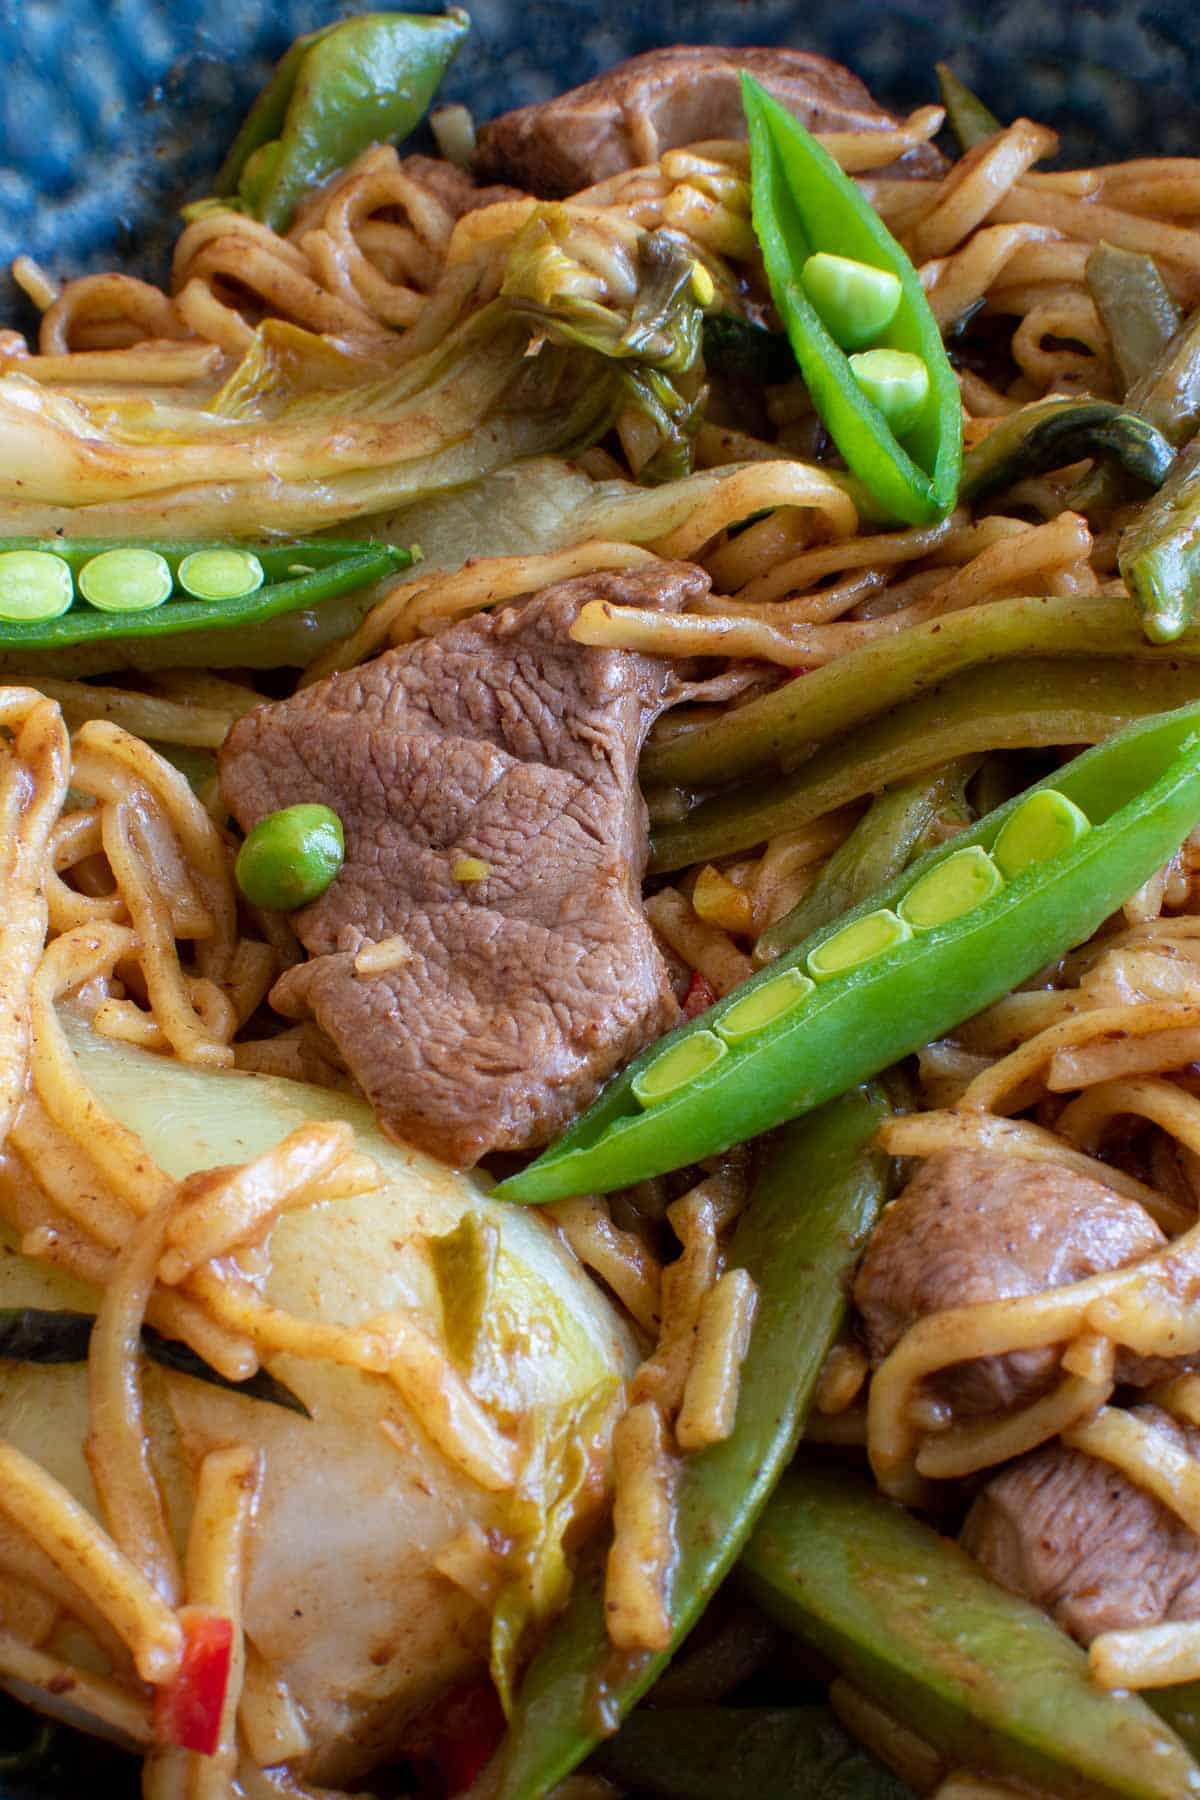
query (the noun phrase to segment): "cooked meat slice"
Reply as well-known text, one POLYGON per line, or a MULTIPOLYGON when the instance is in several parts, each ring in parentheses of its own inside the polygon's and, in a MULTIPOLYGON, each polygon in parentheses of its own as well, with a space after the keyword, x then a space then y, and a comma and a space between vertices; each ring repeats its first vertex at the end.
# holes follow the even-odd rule
POLYGON ((708 591, 708 576, 690 565, 661 563, 633 572, 597 574, 559 584, 495 615, 483 614, 246 716, 230 733, 220 759, 223 790, 236 819, 247 829, 272 810, 300 801, 324 802, 340 813, 346 833, 346 865, 325 896, 293 918, 313 960, 284 974, 271 998, 288 1016, 315 1017, 391 1132, 462 1166, 493 1150, 544 1144, 594 1095, 602 1081, 678 1018, 678 1007, 640 902, 647 828, 635 772, 643 735, 671 695, 671 667, 661 659, 575 645, 567 633, 582 604, 594 598, 676 609, 708 591), (354 970, 360 947, 399 936, 396 965, 369 977, 354 970))
MULTIPOLYGON (((949 1151, 930 1156, 879 1222, 858 1275, 855 1293, 873 1363, 882 1361, 916 1319, 953 1306, 1037 1293, 1142 1259, 1166 1243, 1160 1230, 1141 1205, 1055 1163, 987 1152, 949 1151)), ((989 1413, 1027 1402, 1053 1384, 1059 1358, 1053 1347, 976 1359, 946 1371, 929 1385, 961 1417, 989 1413)), ((1157 1379, 1160 1368, 1126 1357, 1118 1370, 1123 1380, 1157 1379)))
MULTIPOLYGON (((993 1478, 974 1503, 963 1528, 961 1543, 1002 1586, 1043 1606, 1065 1630, 1085 1644, 1104 1631, 1200 1618, 1200 1540, 1178 1517, 1112 1466, 1055 1442, 1023 1458, 993 1478)), ((1156 1425, 1194 1456, 1200 1451, 1200 1430, 1179 1424, 1158 1406, 1135 1407, 1134 1416, 1156 1425)))
MULTIPOLYGON (((475 174, 484 181, 509 181, 539 196, 562 197, 629 168, 652 162, 668 149, 707 140, 746 137, 738 71, 747 69, 808 128, 815 131, 881 131, 895 128, 899 120, 876 103, 865 86, 846 68, 816 54, 776 47, 675 46, 642 53, 552 101, 525 106, 489 122, 480 132, 474 163, 475 174)), ((946 162, 932 146, 922 146, 893 165, 892 174, 938 174, 946 162)))
POLYGON ((415 153, 400 159, 398 171, 430 192, 456 220, 470 212, 490 205, 523 197, 517 188, 501 185, 479 187, 469 173, 446 160, 415 153))

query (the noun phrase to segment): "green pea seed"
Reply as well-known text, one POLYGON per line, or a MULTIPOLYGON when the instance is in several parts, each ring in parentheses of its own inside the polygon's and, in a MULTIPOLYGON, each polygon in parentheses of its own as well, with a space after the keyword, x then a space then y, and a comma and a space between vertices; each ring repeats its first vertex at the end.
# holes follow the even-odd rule
POLYGON ((1043 789, 1029 796, 1009 818, 999 833, 993 851, 995 861, 1006 876, 1012 877, 1031 864, 1046 860, 1068 849, 1091 828, 1086 814, 1064 794, 1052 789, 1043 789))
POLYGON ((818 982, 848 971, 878 956, 912 937, 911 926, 889 909, 881 908, 849 924, 814 948, 807 957, 808 972, 818 982))
POLYGON ((876 349, 849 356, 849 366, 857 384, 882 414, 897 437, 902 437, 915 426, 930 392, 930 373, 921 358, 908 352, 888 349, 876 349))
POLYGON ((633 1082, 633 1091, 641 1106, 646 1107, 662 1100, 707 1072, 727 1054, 727 1045, 713 1033, 705 1029, 690 1034, 668 1049, 644 1070, 633 1082))
POLYGON ((902 283, 893 272, 828 252, 818 252, 808 258, 801 268, 801 286, 832 337, 844 350, 860 350, 871 344, 894 319, 902 297, 902 283))
POLYGON ((755 1034, 799 1005, 814 989, 814 983, 797 968, 792 968, 760 986, 728 1008, 715 1022, 715 1030, 726 1041, 736 1043, 755 1034))
POLYGON ((88 603, 99 610, 110 613, 126 613, 150 611, 162 605, 172 593, 174 582, 170 567, 165 558, 153 550, 135 547, 122 547, 101 553, 84 564, 78 575, 80 593, 88 603))
POLYGON ((899 902, 896 909, 900 917, 916 929, 932 929, 962 916, 984 902, 1002 887, 1004 881, 991 857, 979 846, 970 846, 951 855, 919 880, 899 902))
POLYGON ((204 600, 224 600, 238 598, 256 591, 264 582, 264 568, 258 557, 249 551, 232 547, 208 549, 192 552, 180 562, 178 572, 179 585, 192 597, 204 600))
POLYGON ((259 822, 247 836, 235 861, 235 876, 243 894, 253 904, 271 911, 289 911, 310 903, 326 891, 343 865, 345 851, 342 821, 334 811, 323 804, 297 804, 271 814, 259 822))
POLYGON ((14 550, 0 554, 0 619, 20 623, 37 622, 57 618, 68 610, 74 597, 74 587, 70 567, 64 559, 50 552, 27 550, 14 550))

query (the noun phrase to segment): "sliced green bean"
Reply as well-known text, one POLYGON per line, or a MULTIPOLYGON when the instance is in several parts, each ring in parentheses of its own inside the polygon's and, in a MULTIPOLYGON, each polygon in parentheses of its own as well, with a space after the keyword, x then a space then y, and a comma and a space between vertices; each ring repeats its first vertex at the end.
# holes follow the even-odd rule
POLYGON ((1149 643, 1124 598, 1052 596, 1001 601, 960 611, 869 642, 758 699, 648 747, 639 766, 643 786, 715 787, 772 769, 784 771, 798 767, 824 740, 849 734, 863 722, 968 668, 1021 657, 1096 656, 1163 665, 1200 658, 1200 631, 1187 632, 1167 649, 1149 643))
POLYGON ((796 830, 829 812, 966 753, 1099 742, 1129 722, 1200 698, 1200 661, 1190 660, 1156 666, 1100 658, 1062 657, 993 664, 970 670, 861 727, 847 746, 836 742, 820 749, 792 775, 723 792, 697 805, 682 821, 660 827, 653 835, 650 866, 654 872, 666 872, 750 850, 778 832, 796 830))
POLYGON ((796 1469, 781 1481, 745 1554, 742 1574, 755 1600, 775 1619, 798 1634, 873 1701, 952 1759, 1001 1778, 1011 1776, 1070 1800, 1179 1800, 1200 1794, 1200 1767, 1144 1702, 1130 1694, 1106 1693, 1091 1681, 1085 1654, 1041 1610, 999 1588, 965 1553, 845 1470, 796 1469))
MULTIPOLYGON (((801 1123, 784 1129, 765 1149, 766 1161, 730 1246, 729 1264, 749 1270, 759 1289, 758 1311, 743 1369, 733 1436, 684 1460, 675 1497, 679 1553, 670 1598, 674 1651, 684 1639, 733 1562, 803 1430, 822 1365, 845 1317, 849 1279, 887 1195, 891 1166, 871 1144, 888 1107, 879 1090, 857 1089, 801 1123)), ((578 1571, 570 1600, 525 1674, 501 1758, 496 1800, 541 1800, 629 1711, 662 1671, 670 1654, 632 1656, 615 1653, 607 1637, 603 1593, 603 1553, 596 1550, 578 1571)))
POLYGON ((1166 351, 1179 328, 1181 315, 1152 257, 1101 242, 1091 253, 1086 264, 1086 282, 1113 348, 1116 369, 1125 393, 1151 370, 1166 351))
POLYGON ((1146 636, 1155 643, 1173 643, 1193 623, 1200 600, 1200 443, 1194 443, 1180 453, 1176 466, 1159 492, 1140 511, 1133 523, 1120 534, 1118 557, 1121 573, 1139 608, 1146 636))
POLYGON ((616 1737, 596 1752, 595 1766, 623 1789, 652 1800, 727 1800, 742 1793, 760 1800, 913 1800, 912 1790, 847 1734, 827 1706, 756 1708, 691 1706, 683 1708, 641 1709, 630 1718, 616 1737))
POLYGON ((935 774, 885 788, 843 844, 828 858, 811 890, 790 911, 763 932, 755 945, 754 958, 757 965, 767 964, 902 872, 928 829, 948 801, 960 789, 966 772, 975 764, 960 758, 935 774))
POLYGON ((1125 408, 1106 401, 1056 396, 1033 403, 1006 417, 964 456, 959 493, 960 501, 973 500, 1017 481, 1058 469, 1090 456, 1115 461, 1125 472, 1154 489, 1161 485, 1175 460, 1171 441, 1131 405, 1125 408))
POLYGON ((946 112, 948 124, 963 153, 1004 129, 999 120, 945 62, 938 62, 935 67, 940 97, 946 112))
POLYGON ((1200 430, 1200 313, 1200 308, 1189 316, 1156 363, 1130 389, 1126 397, 1126 405, 1145 419, 1176 447, 1181 447, 1200 430))

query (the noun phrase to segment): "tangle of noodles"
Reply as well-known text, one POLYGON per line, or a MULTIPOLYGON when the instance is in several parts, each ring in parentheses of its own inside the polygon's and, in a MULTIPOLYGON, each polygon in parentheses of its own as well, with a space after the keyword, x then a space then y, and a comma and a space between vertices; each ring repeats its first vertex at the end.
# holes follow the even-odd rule
MULTIPOLYGON (((309 1124, 249 1161, 173 1180, 87 1083, 63 1016, 84 1015, 94 1031, 187 1064, 309 1076, 320 1063, 310 1036, 266 1012, 273 980, 302 954, 287 925, 239 903, 211 753, 279 678, 166 667, 90 680, 84 663, 21 671, 0 692, 0 1211, 25 1255, 103 1291, 89 1353, 87 1454, 101 1517, 87 1515, 49 1470, 0 1441, 0 1678, 51 1697, 69 1675, 78 1708, 134 1745, 154 1745, 148 1689, 176 1675, 190 1621, 206 1610, 233 1621, 236 1647, 214 1757, 151 1747, 144 1790, 151 1800, 282 1792, 261 1771, 305 1749, 307 1728, 242 1628, 246 1557, 263 1470, 257 1450, 234 1443, 203 1457, 182 1559, 152 1460, 140 1332, 147 1321, 232 1381, 281 1353, 390 1380, 448 1461, 489 1492, 523 1496, 531 1455, 415 1320, 398 1311, 353 1326, 315 1321, 266 1301, 254 1273, 273 1224, 286 1210, 368 1192, 382 1177, 347 1125, 309 1124), (60 1613, 84 1621, 110 1660, 106 1676, 74 1666, 49 1640, 60 1613)), ((310 683, 565 578, 683 557, 708 571, 714 591, 681 615, 593 602, 579 613, 575 640, 678 658, 688 704, 661 722, 651 743, 665 746, 798 673, 814 672, 814 742, 837 742, 937 682, 996 660, 995 642, 1040 610, 1062 653, 1148 658, 1115 562, 1121 512, 1091 525, 1078 509, 1078 465, 916 529, 869 529, 831 465, 802 383, 768 386, 754 416, 732 409, 716 381, 695 435, 696 471, 654 488, 635 481, 658 442, 632 414, 569 469, 534 462, 522 478, 562 497, 528 540, 482 555, 509 488, 493 474, 458 555, 433 555, 296 678, 310 683), (936 677, 916 659, 947 621, 936 677)), ((1023 1298, 953 1306, 917 1321, 874 1372, 849 1338, 830 1357, 809 1438, 865 1446, 879 1487, 906 1503, 1056 1438, 1113 1465, 1200 1532, 1200 1462, 1112 1402, 1117 1348, 1154 1356, 1200 1351, 1200 833, 1087 944, 920 1055, 914 1107, 882 1127, 882 1147, 904 1159, 964 1148, 1059 1164, 1145 1206, 1169 1242, 1140 1263, 1023 1298), (935 1429, 920 1407, 921 1383, 957 1362, 1046 1346, 1062 1350, 1058 1385, 1012 1414, 935 1429)), ((102 421, 145 398, 192 413, 250 408, 239 379, 251 351, 323 405, 433 349, 499 292, 507 252, 539 202, 374 145, 303 205, 285 236, 215 201, 197 209, 178 240, 167 290, 114 271, 63 282, 22 257, 13 274, 42 314, 37 346, 0 336, 0 376, 32 381, 102 421)), ((1046 174, 1055 132, 1021 118, 933 179, 896 179, 889 165, 941 128, 941 109, 922 106, 892 132, 837 134, 825 140, 911 254, 939 324, 983 348, 960 367, 967 444, 1048 393, 1120 398, 1115 359, 1085 274, 1097 242, 1151 255, 1179 307, 1200 305, 1200 160, 1163 158, 1046 174)), ((757 1299, 748 1275, 724 1269, 724 1237, 747 1197, 749 1159, 736 1152, 671 1188, 654 1181, 612 1201, 587 1196, 547 1209, 562 1239, 630 1315, 644 1350, 612 1435, 614 1534, 605 1581, 611 1637, 625 1651, 664 1648, 678 1459, 730 1435, 757 1299)), ((803 900, 862 815, 862 784, 731 854, 695 861, 647 892, 646 912, 675 973, 723 996, 752 972, 754 939, 803 900)), ((762 317, 766 290, 751 223, 747 145, 717 140, 675 149, 563 201, 569 222, 676 232, 718 285, 762 317)), ((1200 1678, 1200 1625, 1103 1634, 1090 1659, 1104 1686, 1153 1685, 1200 1678)), ((508 1554, 470 1523, 438 1555, 442 1574, 489 1609, 505 1584, 508 1554)), ((967 779, 1007 779, 1006 752, 1072 748, 1082 740, 1028 719, 976 746, 967 779)), ((89 533, 136 536, 139 506, 102 492, 87 508, 89 533)), ((70 507, 0 505, 19 529, 69 529, 70 507)), ((1200 1422, 1200 1387, 1187 1375, 1154 1391, 1178 1418, 1200 1422)), ((384 973, 411 954, 398 936, 359 949, 358 973, 384 973)), ((421 505, 368 521, 378 535, 423 536, 421 505)), ((661 786, 648 796, 656 822, 686 817, 691 796, 661 786)), ((937 1790, 959 1800, 993 1791, 960 1773, 937 1790)), ((1196 643, 1177 645, 1179 665, 1200 694, 1196 643)), ((897 750, 869 787, 914 772, 897 750)), ((962 823, 947 805, 926 842, 962 823)))

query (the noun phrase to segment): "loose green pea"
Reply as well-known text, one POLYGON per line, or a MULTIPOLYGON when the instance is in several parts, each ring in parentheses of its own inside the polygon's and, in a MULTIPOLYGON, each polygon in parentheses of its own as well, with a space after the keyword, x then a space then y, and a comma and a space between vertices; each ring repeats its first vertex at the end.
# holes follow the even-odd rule
POLYGON ((70 568, 64 559, 50 552, 35 550, 11 550, 0 555, 0 619, 13 622, 37 622, 57 618, 68 610, 74 597, 74 587, 70 568))
POLYGON ((871 344, 894 319, 902 298, 902 286, 898 276, 888 270, 829 252, 818 252, 807 259, 801 270, 801 283, 811 303, 834 340, 845 350, 860 350, 871 344))
POLYGON ((930 391, 930 378, 928 368, 920 357, 908 352, 888 349, 875 349, 852 355, 848 360, 851 371, 858 385, 883 416, 897 437, 902 437, 913 428, 921 414, 930 391))
POLYGON ((992 896, 1004 883, 994 862, 980 846, 969 846, 952 855, 919 880, 897 905, 898 915, 916 929, 932 929, 962 916, 992 896))
POLYGON ((235 863, 235 876, 243 894, 253 904, 271 911, 289 911, 314 901, 326 891, 342 867, 345 853, 343 825, 336 812, 323 804, 297 804, 271 814, 259 822, 247 836, 235 863))
POLYGON ((78 583, 81 594, 91 606, 108 613, 131 613, 149 611, 161 606, 172 593, 174 582, 169 563, 158 552, 144 548, 124 547, 103 552, 86 562, 79 571, 78 583))
POLYGON ((807 958, 808 972, 818 983, 857 967, 911 938, 911 926, 889 909, 881 908, 856 920, 815 947, 807 958))
POLYGON ((1005 875, 1011 878, 1031 864, 1046 860, 1068 849, 1090 829, 1090 822, 1084 812, 1064 794, 1052 789, 1043 789, 1031 795, 1010 817, 997 837, 993 853, 996 862, 1005 875))
POLYGON ((727 1054, 726 1044, 709 1030, 700 1030, 677 1042, 643 1071, 634 1082, 633 1090, 640 1105, 646 1107, 659 1102, 708 1071, 727 1054))

